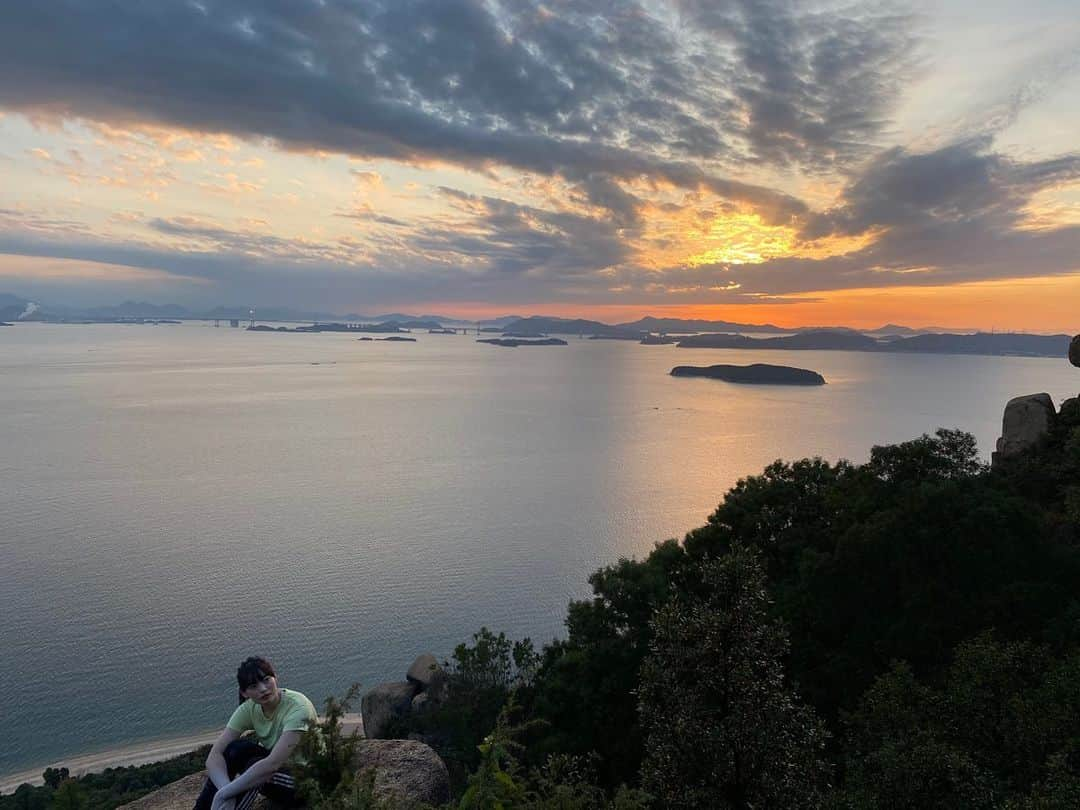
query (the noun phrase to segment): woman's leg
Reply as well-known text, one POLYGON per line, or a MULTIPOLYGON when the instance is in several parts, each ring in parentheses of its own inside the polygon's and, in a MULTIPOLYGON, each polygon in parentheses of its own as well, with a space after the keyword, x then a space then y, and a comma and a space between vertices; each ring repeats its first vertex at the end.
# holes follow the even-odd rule
MULTIPOLYGON (((249 810, 257 795, 261 792, 275 802, 287 806, 297 805, 296 786, 293 776, 285 769, 279 769, 264 783, 247 791, 236 798, 235 810, 249 810)), ((223 753, 230 780, 245 771, 255 762, 268 756, 271 751, 249 739, 241 738, 230 743, 223 753)), ((213 797, 218 790, 208 778, 193 810, 211 810, 213 797)))
MULTIPOLYGON (((296 786, 295 779, 285 767, 275 772, 267 782, 260 786, 261 792, 277 805, 288 807, 298 806, 299 802, 296 792, 296 786)), ((242 807, 238 804, 237 810, 247 810, 246 806, 242 807)))
MULTIPOLYGON (((229 743, 223 752, 228 775, 231 780, 246 770, 254 762, 267 756, 271 752, 252 740, 242 738, 229 743)), ((214 796, 217 792, 217 786, 208 778, 205 783, 193 810, 210 810, 214 796)), ((251 795, 251 801, 258 792, 258 787, 237 798, 237 808, 251 795)))

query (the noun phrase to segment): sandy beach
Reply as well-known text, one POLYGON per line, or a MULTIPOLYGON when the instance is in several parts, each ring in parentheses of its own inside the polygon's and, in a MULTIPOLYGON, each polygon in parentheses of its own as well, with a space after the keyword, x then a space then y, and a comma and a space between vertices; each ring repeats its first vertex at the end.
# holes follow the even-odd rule
MULTIPOLYGON (((49 767, 67 767, 72 776, 79 776, 111 768, 140 765, 172 758, 213 742, 220 732, 218 728, 197 734, 94 753, 43 764, 38 767, 9 775, 0 778, 0 794, 8 794, 24 783, 43 785, 42 772, 49 767)), ((362 720, 360 714, 346 714, 342 723, 344 731, 348 733, 355 729, 362 733, 362 720)))

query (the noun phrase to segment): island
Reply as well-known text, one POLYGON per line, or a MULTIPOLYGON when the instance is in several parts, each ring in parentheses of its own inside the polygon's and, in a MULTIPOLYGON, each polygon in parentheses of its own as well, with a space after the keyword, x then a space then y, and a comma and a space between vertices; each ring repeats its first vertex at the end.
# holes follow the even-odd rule
POLYGON ((498 338, 494 339, 479 339, 475 342, 505 347, 532 346, 565 346, 569 344, 565 341, 557 338, 551 338, 532 340, 512 338, 498 338))
POLYGON ((416 338, 397 336, 390 336, 382 338, 374 338, 366 336, 356 339, 359 341, 390 342, 416 342, 416 338))
POLYGON ((677 366, 669 373, 673 376, 684 377, 701 377, 743 384, 796 385, 823 385, 827 383, 820 373, 809 370, 791 367, 766 364, 753 364, 744 366, 720 364, 705 367, 685 366, 677 366))
POLYGON ((708 334, 685 336, 676 344, 681 348, 723 348, 756 349, 823 350, 843 350, 872 351, 878 349, 878 342, 872 337, 845 331, 819 330, 784 337, 770 338, 751 338, 736 334, 708 334))
POLYGON ((840 350, 890 353, 905 352, 917 353, 1060 357, 1067 349, 1070 337, 1064 334, 1046 335, 1008 333, 940 334, 921 334, 908 337, 890 335, 880 339, 848 330, 806 330, 791 336, 768 338, 751 338, 743 335, 722 333, 693 335, 682 338, 677 345, 682 348, 768 349, 773 350, 840 350))

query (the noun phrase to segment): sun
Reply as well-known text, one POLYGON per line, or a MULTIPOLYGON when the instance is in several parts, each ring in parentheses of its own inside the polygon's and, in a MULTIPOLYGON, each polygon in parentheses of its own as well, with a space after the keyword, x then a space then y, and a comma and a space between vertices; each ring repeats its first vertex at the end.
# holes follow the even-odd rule
POLYGON ((692 267, 713 264, 729 264, 736 265, 761 263, 769 259, 792 254, 796 244, 794 231, 787 225, 769 225, 757 213, 737 213, 723 216, 714 220, 699 242, 703 249, 689 256, 685 263, 692 267))

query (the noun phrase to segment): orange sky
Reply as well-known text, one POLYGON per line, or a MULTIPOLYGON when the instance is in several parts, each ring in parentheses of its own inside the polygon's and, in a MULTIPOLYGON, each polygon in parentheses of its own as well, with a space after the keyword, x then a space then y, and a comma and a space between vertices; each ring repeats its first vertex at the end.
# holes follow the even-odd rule
POLYGON ((800 303, 744 305, 614 305, 594 306, 546 304, 533 308, 431 302, 424 309, 478 319, 511 314, 545 314, 560 317, 593 319, 608 323, 629 322, 647 315, 686 319, 725 320, 743 323, 770 323, 780 326, 840 325, 868 329, 891 323, 918 328, 930 326, 1070 334, 1080 331, 1080 274, 1060 277, 975 283, 942 287, 861 289, 805 295, 800 303))

